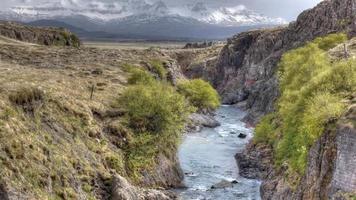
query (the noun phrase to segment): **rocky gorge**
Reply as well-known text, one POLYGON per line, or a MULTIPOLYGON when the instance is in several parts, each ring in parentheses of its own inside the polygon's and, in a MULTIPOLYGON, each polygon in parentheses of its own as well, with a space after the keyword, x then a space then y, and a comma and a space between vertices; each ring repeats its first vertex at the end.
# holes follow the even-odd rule
MULTIPOLYGON (((249 113, 244 119, 250 127, 257 124, 263 116, 276 110, 276 103, 281 94, 278 78, 278 69, 281 58, 288 51, 302 46, 316 38, 339 32, 347 33, 349 41, 344 45, 348 52, 346 58, 354 57, 356 28, 356 0, 325 0, 314 8, 303 12, 296 21, 285 27, 257 30, 241 33, 229 39, 224 47, 214 46, 197 50, 164 51, 152 49, 142 50, 121 50, 80 47, 80 42, 64 30, 27 27, 11 23, 0 23, 0 45, 0 64, 2 84, 0 106, 2 113, 0 117, 0 138, 12 138, 3 142, 0 154, 0 164, 3 168, 0 174, 0 199, 31 199, 51 197, 62 199, 178 199, 176 195, 164 189, 181 188, 184 175, 176 154, 177 148, 173 145, 168 147, 170 151, 154 151, 154 165, 150 160, 146 166, 153 166, 138 170, 138 178, 131 168, 142 167, 138 161, 144 160, 146 154, 131 162, 128 144, 133 143, 137 148, 149 145, 156 147, 161 145, 152 144, 144 137, 134 144, 132 134, 122 123, 123 112, 114 107, 112 101, 127 87, 128 75, 127 68, 142 68, 148 71, 157 79, 163 79, 161 69, 167 70, 166 79, 175 86, 182 80, 200 78, 207 80, 219 91, 223 104, 237 104, 249 113), (11 95, 21 90, 23 84, 39 88, 31 91, 27 100, 12 100, 11 95), (152 57, 164 61, 159 67, 152 63, 152 57), (58 170, 53 163, 61 165, 63 169, 47 175, 54 170, 58 170), (16 83, 19 77, 23 80, 16 83)), ((270 145, 251 141, 245 150, 236 155, 240 175, 245 178, 262 180, 260 191, 261 199, 351 199, 355 197, 356 184, 355 171, 355 101, 354 96, 347 101, 347 111, 339 118, 334 118, 328 122, 322 134, 308 151, 305 173, 298 183, 291 183, 288 179, 289 173, 287 164, 280 167, 274 166, 275 151, 270 145)), ((212 114, 191 113, 188 129, 198 131, 205 127, 216 127, 220 124, 212 114)), ((341 44, 327 53, 334 59, 342 59, 344 48, 341 44)), ((144 153, 151 153, 150 149, 143 148, 144 153)), ((240 140, 247 136, 241 135, 240 140)))
MULTIPOLYGON (((275 104, 280 94, 278 78, 278 64, 283 54, 288 51, 299 47, 316 38, 333 33, 342 32, 347 33, 349 39, 356 36, 356 0, 325 0, 315 7, 300 14, 296 21, 291 23, 286 27, 262 30, 256 30, 238 34, 229 39, 218 56, 197 64, 192 63, 185 66, 183 70, 187 77, 193 78, 200 77, 210 81, 217 89, 221 95, 223 103, 242 105, 249 113, 244 119, 252 125, 256 125, 263 116, 276 110, 275 104)), ((287 166, 278 169, 273 165, 274 151, 270 145, 251 142, 244 151, 236 155, 240 175, 244 177, 263 180, 261 188, 261 199, 353 199, 356 191, 355 178, 355 148, 354 143, 355 129, 354 125, 353 104, 349 103, 349 111, 336 122, 336 128, 327 128, 321 136, 309 150, 305 175, 297 185, 290 184, 286 177, 288 173, 287 166)), ((354 55, 354 45, 352 41, 344 45, 350 55, 354 55)), ((344 50, 343 45, 339 45, 337 54, 343 58, 344 50)), ((336 50, 331 50, 335 55, 336 50)))

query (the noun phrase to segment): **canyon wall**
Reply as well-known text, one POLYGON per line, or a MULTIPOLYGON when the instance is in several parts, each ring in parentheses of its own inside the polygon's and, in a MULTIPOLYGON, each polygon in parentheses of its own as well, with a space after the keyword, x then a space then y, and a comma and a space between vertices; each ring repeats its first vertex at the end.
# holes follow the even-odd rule
POLYGON ((279 94, 278 87, 278 82, 276 76, 277 66, 282 54, 289 50, 300 46, 314 38, 336 32, 345 31, 351 36, 356 36, 356 0, 325 0, 314 8, 301 13, 295 22, 292 22, 289 26, 272 29, 250 31, 242 33, 230 38, 217 59, 216 68, 209 73, 201 73, 205 79, 210 80, 218 90, 222 96, 223 103, 233 104, 243 101, 247 101, 247 108, 250 112, 247 118, 250 122, 255 123, 263 115, 274 110, 274 103, 279 94))

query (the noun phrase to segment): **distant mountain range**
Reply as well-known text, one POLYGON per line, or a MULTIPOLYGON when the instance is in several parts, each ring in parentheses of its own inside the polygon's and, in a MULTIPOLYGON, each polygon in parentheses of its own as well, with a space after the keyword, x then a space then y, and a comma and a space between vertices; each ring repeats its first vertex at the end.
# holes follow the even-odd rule
POLYGON ((238 6, 231 8, 224 7, 216 8, 212 8, 201 2, 194 4, 190 4, 177 7, 168 7, 162 0, 154 3, 148 3, 144 0, 126 0, 124 1, 108 3, 88 1, 88 4, 76 4, 75 1, 65 1, 42 3, 41 5, 23 6, 16 6, 0 12, 0 19, 18 21, 34 25, 45 26, 59 26, 67 28, 86 39, 195 39, 220 39, 228 37, 238 32, 257 27, 279 25, 287 23, 283 19, 267 17, 250 10, 243 6, 238 6))

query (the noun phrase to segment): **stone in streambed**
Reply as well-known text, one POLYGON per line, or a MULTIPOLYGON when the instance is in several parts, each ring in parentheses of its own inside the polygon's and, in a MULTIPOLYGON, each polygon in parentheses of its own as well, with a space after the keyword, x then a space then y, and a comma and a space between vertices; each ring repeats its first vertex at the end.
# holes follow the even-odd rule
POLYGON ((247 135, 242 133, 241 132, 238 136, 239 138, 244 139, 248 136, 247 135))
POLYGON ((222 180, 222 181, 218 183, 213 185, 212 187, 211 185, 211 189, 221 189, 233 187, 233 183, 229 181, 225 180, 222 180))

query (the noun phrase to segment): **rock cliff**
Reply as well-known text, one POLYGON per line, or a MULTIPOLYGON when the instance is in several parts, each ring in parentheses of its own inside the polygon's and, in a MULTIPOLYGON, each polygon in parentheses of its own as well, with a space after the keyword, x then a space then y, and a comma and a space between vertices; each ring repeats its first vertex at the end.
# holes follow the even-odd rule
POLYGON ((252 122, 258 121, 259 117, 273 110, 275 101, 279 93, 276 75, 277 65, 283 53, 290 49, 298 47, 311 40, 317 37, 326 35, 334 32, 345 31, 352 37, 356 34, 356 0, 325 0, 315 7, 300 14, 296 21, 291 23, 289 26, 272 29, 251 31, 239 34, 231 38, 221 52, 218 58, 214 73, 201 74, 207 76, 206 79, 210 80, 219 91, 222 96, 223 102, 230 104, 247 101, 247 108, 250 111, 247 119, 252 122))
MULTIPOLYGON (((239 172, 243 177, 262 179, 263 181, 261 188, 261 195, 263 199, 352 199, 356 193, 356 174, 354 169, 356 168, 356 149, 355 145, 356 135, 355 123, 356 119, 356 97, 354 93, 353 96, 347 103, 349 106, 342 118, 329 122, 320 138, 313 144, 308 153, 306 171, 300 182, 293 184, 285 178, 288 172, 284 165, 280 169, 276 169, 271 162, 273 159, 273 151, 269 145, 250 143, 245 151, 236 155, 240 171, 239 172)), ((340 45, 329 51, 329 55, 334 61, 344 57, 344 45, 340 45)), ((356 38, 345 43, 348 50, 348 57, 355 58, 356 48, 356 38)))
POLYGON ((13 39, 25 42, 38 44, 42 45, 53 46, 51 45, 58 46, 67 46, 80 47, 80 41, 77 36, 73 34, 67 30, 60 28, 43 28, 23 25, 17 23, 4 21, 0 21, 0 36, 2 36, 13 39))

